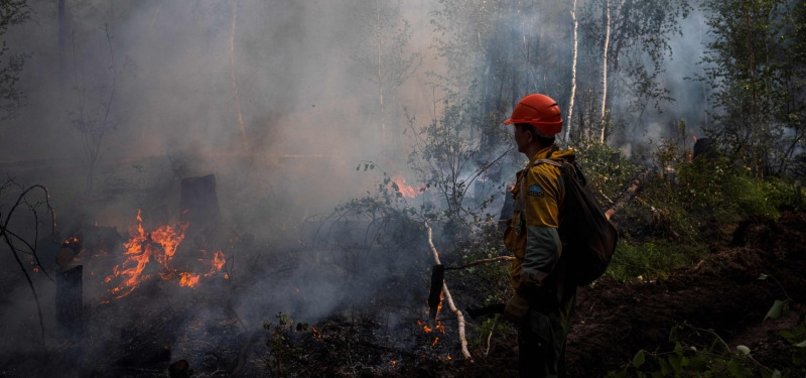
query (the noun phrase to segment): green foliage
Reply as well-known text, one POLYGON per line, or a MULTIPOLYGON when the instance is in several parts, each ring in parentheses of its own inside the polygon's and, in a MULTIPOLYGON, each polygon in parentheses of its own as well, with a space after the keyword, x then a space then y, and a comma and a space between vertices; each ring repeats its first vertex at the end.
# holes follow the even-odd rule
POLYGON ((711 100, 714 110, 711 114, 714 123, 707 131, 728 149, 734 159, 743 159, 755 176, 784 173, 798 149, 803 143, 806 108, 803 103, 803 94, 806 87, 806 72, 803 65, 803 52, 806 47, 806 42, 803 38, 806 13, 802 1, 782 0, 708 0, 702 4, 715 39, 707 45, 707 51, 703 60, 706 75, 700 79, 711 84, 715 90, 711 100))
POLYGON ((703 377, 771 377, 796 376, 797 372, 795 367, 781 371, 766 367, 753 358, 751 350, 747 346, 741 345, 732 350, 714 331, 698 329, 684 324, 673 328, 670 334, 670 342, 673 346, 672 351, 654 352, 639 350, 631 360, 621 370, 608 373, 608 377, 688 377, 692 376, 703 377), (711 342, 703 342, 709 338, 711 342))
POLYGON ((606 144, 594 142, 583 142, 575 146, 576 152, 576 160, 582 169, 589 183, 593 188, 594 193, 600 197, 600 202, 605 205, 623 191, 625 186, 640 170, 640 166, 637 162, 624 158, 620 151, 606 144))
POLYGON ((772 219, 779 217, 781 208, 802 208, 802 188, 781 178, 761 178, 753 174, 752 169, 734 160, 723 157, 690 159, 680 145, 670 140, 665 140, 657 146, 654 157, 658 170, 646 179, 638 200, 631 202, 624 212, 628 224, 646 224, 647 236, 698 243, 708 242, 713 233, 709 225, 734 223, 749 217, 772 219))
POLYGON ((793 366, 801 368, 801 373, 806 373, 806 321, 793 328, 788 330, 784 330, 779 333, 792 347, 792 358, 793 366))
POLYGON ((666 277, 674 270, 692 264, 705 254, 708 250, 701 244, 684 244, 664 242, 660 240, 656 242, 649 242, 634 244, 628 240, 619 243, 607 272, 608 275, 622 281, 630 280, 640 276, 643 280, 649 280, 666 277))

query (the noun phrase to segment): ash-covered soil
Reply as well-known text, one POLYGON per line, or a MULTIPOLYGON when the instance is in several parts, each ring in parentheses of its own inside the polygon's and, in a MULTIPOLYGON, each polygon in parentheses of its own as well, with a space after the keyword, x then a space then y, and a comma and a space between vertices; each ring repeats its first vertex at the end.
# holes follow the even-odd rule
MULTIPOLYGON (((365 300, 336 308, 332 314, 308 325, 289 312, 287 324, 267 307, 254 310, 262 312, 265 325, 242 319, 238 306, 229 300, 231 292, 247 290, 223 281, 209 283, 206 291, 183 297, 182 302, 168 301, 143 313, 149 305, 147 291, 170 293, 156 283, 125 301, 126 306, 89 308, 97 319, 114 310, 117 324, 94 325, 105 332, 105 337, 84 339, 77 343, 52 343, 42 352, 6 352, 0 365, 0 376, 48 376, 60 371, 62 376, 167 376, 169 364, 185 358, 196 377, 229 376, 430 376, 434 377, 517 376, 517 337, 512 326, 492 335, 489 354, 485 356, 486 336, 477 320, 467 324, 474 361, 463 361, 456 332, 456 322, 446 310, 441 314, 446 331, 426 334, 416 320, 426 317, 425 303, 427 278, 424 272, 422 282, 413 282, 407 274, 385 282, 386 287, 367 287, 365 300), (88 358, 87 351, 98 357, 88 358)), ((750 220, 738 224, 725 240, 715 240, 710 254, 694 266, 675 272, 664 280, 621 283, 604 277, 592 287, 579 288, 574 325, 566 350, 570 377, 598 377, 624 366, 638 350, 670 350, 669 333, 673 327, 684 323, 696 328, 713 330, 734 347, 741 344, 751 348, 754 358, 770 368, 785 368, 790 361, 788 346, 777 333, 803 321, 806 310, 806 213, 785 213, 778 221, 750 220), (774 300, 792 298, 791 311, 781 319, 762 321, 774 300)), ((257 268, 253 274, 260 277, 274 277, 271 286, 285 283, 280 265, 294 260, 289 257, 270 261, 268 272, 257 268)), ((472 284, 447 277, 461 300, 463 287, 472 284)), ((89 337, 101 334, 90 326, 89 337)), ((427 263, 414 270, 427 272, 427 263)))

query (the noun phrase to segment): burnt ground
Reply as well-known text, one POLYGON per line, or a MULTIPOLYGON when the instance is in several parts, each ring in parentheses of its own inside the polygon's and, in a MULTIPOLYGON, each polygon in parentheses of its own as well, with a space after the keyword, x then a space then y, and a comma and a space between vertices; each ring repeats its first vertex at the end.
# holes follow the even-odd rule
MULTIPOLYGON (((777 332, 804 321, 806 297, 806 213, 787 213, 778 221, 750 220, 731 227, 724 240, 714 242, 711 253, 694 266, 674 272, 665 280, 622 283, 604 277, 592 287, 580 288, 573 330, 568 343, 568 374, 573 377, 598 377, 620 368, 630 361, 638 350, 669 351, 674 347, 669 341, 670 331, 677 325, 686 324, 693 328, 711 330, 727 341, 730 346, 745 345, 751 349, 754 358, 767 367, 781 369, 791 365, 791 348, 777 332), (763 320, 774 301, 789 297, 794 304, 786 315, 776 320, 763 320)), ((408 337, 415 340, 413 345, 392 347, 372 336, 378 325, 365 322, 345 322, 342 327, 335 327, 334 321, 325 322, 322 333, 311 345, 326 345, 327 352, 314 353, 303 359, 304 375, 392 376, 434 376, 460 377, 517 376, 517 355, 516 336, 510 326, 494 335, 489 355, 482 358, 486 344, 477 323, 468 326, 475 362, 462 361, 454 331, 455 323, 446 318, 448 332, 441 344, 432 347, 433 336, 408 329, 408 337), (347 356, 367 356, 360 364, 350 360, 347 356)))
MULTIPOLYGON (((409 276, 402 275, 368 297, 369 306, 337 308, 328 316, 311 324, 275 318, 271 308, 259 309, 266 326, 240 318, 231 299, 233 292, 247 292, 230 281, 209 281, 203 289, 181 296, 182 300, 153 303, 154 295, 169 297, 173 286, 157 281, 119 305, 90 307, 95 319, 114 319, 115 324, 95 323, 80 343, 62 342, 50 345, 46 351, 7 353, 0 363, 0 376, 88 376, 167 376, 169 364, 185 358, 196 377, 229 376, 517 376, 517 342, 513 327, 499 325, 491 340, 489 355, 484 356, 487 334, 478 320, 467 325, 474 362, 462 360, 455 331, 456 323, 449 314, 442 314, 446 332, 425 334, 416 319, 424 316, 423 308, 413 309, 411 303, 425 297, 425 290, 411 290, 412 286, 425 286, 425 282, 412 282, 409 276), (149 308, 142 317, 131 309, 149 308)), ((791 362, 789 346, 777 332, 803 322, 806 306, 806 213, 785 213, 778 221, 750 220, 731 226, 713 243, 710 254, 692 267, 676 271, 664 280, 623 283, 606 278, 579 290, 573 331, 569 338, 567 356, 570 377, 598 377, 624 366, 638 350, 669 351, 669 331, 680 323, 716 332, 732 346, 747 345, 757 361, 771 368, 785 368, 791 362), (787 315, 777 320, 762 321, 775 300, 789 297, 793 304, 787 315)), ((277 286, 285 279, 276 272, 287 271, 282 265, 293 261, 289 256, 266 262, 272 272, 256 270, 254 276, 275 277, 277 286)), ((465 282, 453 279, 460 300, 465 282)), ((244 274, 242 283, 254 280, 244 274)))
MULTIPOLYGON (((607 278, 599 280, 593 288, 580 288, 578 294, 574 327, 568 341, 567 357, 570 376, 585 377, 602 376, 625 365, 638 350, 671 350, 668 333, 676 325, 686 323, 694 327, 713 330, 734 347, 741 344, 748 346, 758 361, 771 368, 782 368, 791 363, 790 350, 778 334, 778 330, 794 327, 806 314, 806 232, 806 213, 787 213, 777 222, 752 220, 739 225, 731 240, 712 246, 712 253, 693 267, 675 272, 667 279, 648 282, 621 283, 607 278), (784 299, 788 295, 796 304, 783 319, 762 321, 776 299, 784 299), (758 280, 764 273, 770 278, 758 280)), ((484 376, 505 374, 516 375, 515 342, 502 342, 490 356, 473 364, 445 370, 446 375, 469 376, 484 376)))

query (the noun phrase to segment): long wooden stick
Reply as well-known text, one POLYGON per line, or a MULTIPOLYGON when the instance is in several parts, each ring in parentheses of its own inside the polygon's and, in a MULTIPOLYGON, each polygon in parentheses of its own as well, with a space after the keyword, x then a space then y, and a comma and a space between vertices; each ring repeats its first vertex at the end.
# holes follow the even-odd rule
POLYGON ((513 256, 500 256, 498 257, 475 260, 468 263, 464 265, 452 267, 445 267, 445 270, 458 270, 476 266, 494 262, 503 261, 511 261, 516 258, 513 256))
MULTIPOLYGON (((443 281, 442 289, 444 297, 448 304, 450 310, 454 313, 457 318, 458 324, 458 329, 462 352, 465 359, 472 360, 472 357, 467 346, 467 340, 465 334, 465 321, 464 316, 455 304, 450 293, 447 284, 443 281)), ((425 226, 427 230, 428 242, 436 264, 441 264, 439 253, 433 243, 432 233, 432 229, 426 221, 425 226)))

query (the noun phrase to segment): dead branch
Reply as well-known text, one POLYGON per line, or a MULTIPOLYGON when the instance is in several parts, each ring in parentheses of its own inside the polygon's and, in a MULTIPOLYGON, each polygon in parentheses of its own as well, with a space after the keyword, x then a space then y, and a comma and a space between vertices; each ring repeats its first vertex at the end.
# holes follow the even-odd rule
MULTIPOLYGON (((443 281, 442 291, 450 309, 456 316, 458 323, 458 329, 462 352, 465 359, 472 360, 472 357, 467 346, 467 340, 465 334, 465 321, 464 316, 461 311, 457 308, 449 291, 447 284, 443 281)), ((436 264, 441 265, 441 262, 439 257, 439 253, 433 243, 432 229, 426 221, 425 226, 427 230, 427 239, 436 264)))
POLYGON ((486 347, 484 355, 486 358, 489 354, 489 353, 491 345, 491 339, 495 329, 499 317, 497 316, 493 319, 493 323, 486 341, 486 347))
POLYGON ((12 240, 12 237, 22 241, 30 250, 40 270, 52 281, 52 279, 41 264, 36 253, 36 242, 32 244, 24 240, 23 238, 9 230, 9 224, 13 216, 19 205, 25 203, 34 214, 36 223, 35 228, 37 230, 36 234, 38 237, 38 217, 35 206, 30 205, 27 201, 28 194, 35 190, 41 190, 44 194, 44 202, 51 216, 51 232, 55 234, 55 214, 49 202, 49 194, 47 189, 41 185, 34 185, 22 190, 21 194, 19 194, 14 204, 4 218, 0 215, 0 234, 12 253, 18 265, 22 271, 31 290, 36 302, 40 328, 40 336, 42 344, 44 345, 44 325, 42 312, 38 294, 30 276, 24 264, 18 254, 24 252, 17 248, 12 240))
POLYGON ((649 169, 637 174, 636 178, 632 180, 626 190, 619 195, 615 201, 610 201, 612 204, 605 212, 606 219, 610 219, 638 194, 651 173, 649 169))

